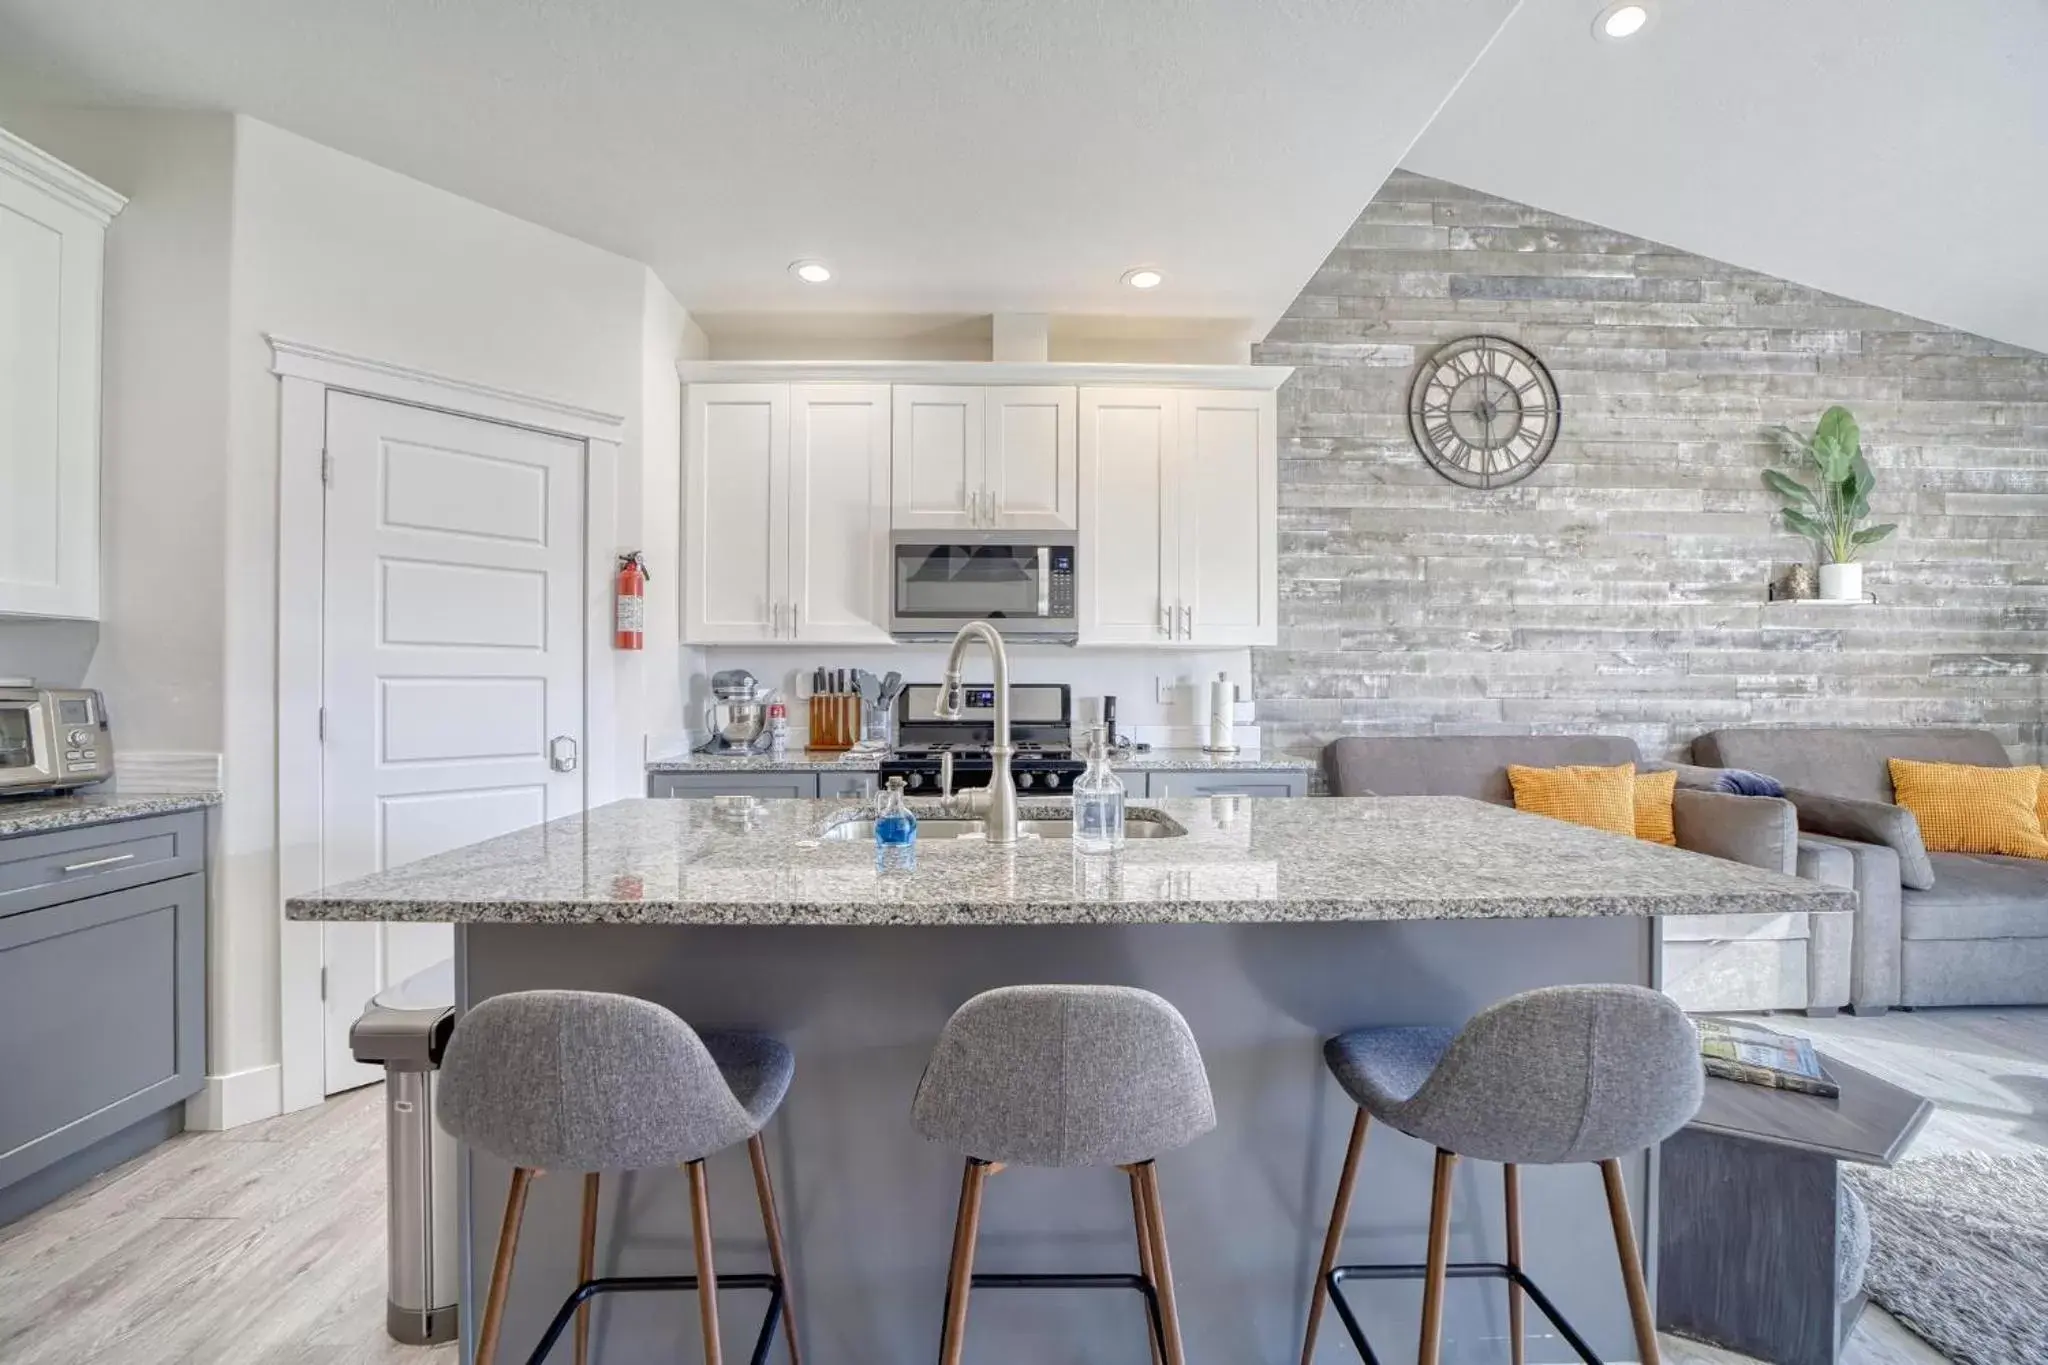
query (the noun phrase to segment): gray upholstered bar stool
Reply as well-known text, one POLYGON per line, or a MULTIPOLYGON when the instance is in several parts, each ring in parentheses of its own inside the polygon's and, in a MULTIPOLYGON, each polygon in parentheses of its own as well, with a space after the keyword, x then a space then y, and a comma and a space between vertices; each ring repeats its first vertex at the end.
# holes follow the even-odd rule
POLYGON ((1659 1143, 1694 1116, 1703 1098, 1703 1072, 1692 1024, 1670 997, 1635 986, 1548 987, 1513 996, 1482 1011, 1462 1028, 1380 1027, 1345 1033, 1326 1042, 1325 1061, 1358 1106, 1311 1302, 1302 1360, 1310 1362, 1326 1295, 1367 1365, 1378 1363, 1339 1286, 1347 1279, 1422 1278, 1425 1282, 1418 1361, 1435 1365, 1439 1353, 1443 1294, 1447 1278, 1502 1278, 1509 1284, 1509 1321, 1515 1365, 1524 1362, 1521 1297, 1525 1290, 1583 1360, 1599 1365, 1597 1356, 1522 1270, 1518 1166, 1586 1162, 1600 1165, 1641 1363, 1656 1365, 1659 1349, 1618 1158, 1659 1143), (1339 1266, 1337 1259, 1369 1124, 1372 1117, 1437 1147, 1426 1266, 1339 1266), (1452 1175, 1459 1156, 1503 1163, 1507 1222, 1507 1263, 1448 1264, 1452 1175))
POLYGON ((1215 1126, 1215 1113, 1205 1067, 1188 1024, 1169 1002, 1145 990, 1102 986, 1023 986, 986 991, 959 1007, 942 1032, 913 1101, 913 1124, 924 1137, 950 1145, 966 1157, 944 1316, 941 1365, 957 1365, 962 1357, 970 1287, 1130 1288, 1140 1291, 1147 1303, 1155 1360, 1184 1365, 1154 1157, 1192 1141, 1215 1126), (973 1266, 985 1180, 1006 1165, 1060 1168, 1117 1166, 1129 1177, 1139 1262, 1139 1274, 974 1274, 973 1266))
POLYGON ((745 1032, 696 1032, 670 1011, 649 1001, 616 994, 550 990, 510 993, 483 1000, 460 1017, 447 1048, 441 1070, 440 1117, 449 1134, 514 1166, 475 1355, 476 1365, 493 1365, 530 1181, 547 1170, 584 1172, 578 1285, 564 1302, 530 1359, 543 1360, 574 1316, 577 1365, 587 1359, 588 1300, 598 1293, 696 1289, 707 1365, 721 1360, 716 1297, 720 1283, 713 1262, 704 1159, 739 1142, 748 1144, 773 1273, 727 1276, 723 1287, 767 1289, 771 1296, 751 1360, 765 1361, 779 1312, 792 1365, 800 1365, 779 1222, 760 1131, 776 1112, 795 1069, 790 1051, 774 1038, 745 1032), (600 1172, 654 1169, 682 1165, 689 1182, 697 1275, 593 1278, 600 1172))

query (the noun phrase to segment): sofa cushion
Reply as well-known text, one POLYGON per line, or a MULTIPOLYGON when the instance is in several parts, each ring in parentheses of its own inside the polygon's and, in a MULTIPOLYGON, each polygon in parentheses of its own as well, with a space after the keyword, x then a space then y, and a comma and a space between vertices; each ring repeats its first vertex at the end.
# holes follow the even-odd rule
POLYGON ((1898 854, 1902 886, 1923 891, 1935 886, 1935 873, 1916 818, 1910 810, 1890 803, 1825 795, 1790 787, 1785 794, 1798 810, 1799 827, 1808 832, 1890 847, 1898 854))
POLYGON ((1510 763, 1508 771, 1516 810, 1632 837, 1636 837, 1635 796, 1635 771, 1632 763, 1613 766, 1571 765, 1545 769, 1510 763))
POLYGON ((2004 938, 2048 938, 2048 861, 2003 856, 1937 853, 1930 855, 1936 873, 1933 889, 1903 892, 1900 929, 1905 940, 1974 940, 2004 938))
POLYGON ((2042 770, 2038 767, 1990 767, 1893 759, 1889 764, 1899 804, 1914 814, 1929 851, 2019 856, 2048 860, 2048 837, 2043 834, 2038 809, 2042 770))
POLYGON ((1616 736, 1441 736, 1407 737, 1348 737, 1332 742, 1325 751, 1326 770, 1333 795, 1458 795, 1511 806, 1512 794, 1506 768, 1511 763, 1540 767, 1571 765, 1612 766, 1639 761, 1640 755, 1634 740, 1616 736))
POLYGON ((1678 774, 1674 771, 1634 773, 1634 834, 1639 839, 1668 846, 1677 846, 1674 818, 1675 791, 1678 774))
POLYGON ((1692 743, 1694 762, 1710 766, 1744 768, 1771 775, 1790 787, 1858 799, 1892 803, 1894 798, 1887 761, 1894 757, 1933 762, 1950 762, 1999 767, 2011 766, 2011 759, 1996 736, 1985 730, 1906 727, 1793 727, 1740 727, 1707 732, 1692 743))

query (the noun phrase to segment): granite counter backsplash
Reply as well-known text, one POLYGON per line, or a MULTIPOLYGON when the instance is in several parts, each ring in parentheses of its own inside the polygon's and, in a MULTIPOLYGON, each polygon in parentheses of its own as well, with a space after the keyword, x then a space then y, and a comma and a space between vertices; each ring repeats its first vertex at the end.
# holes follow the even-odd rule
MULTIPOLYGON (((1220 798, 1133 802, 1133 817, 1154 809, 1189 830, 1184 837, 1132 841, 1114 857, 1079 857, 1064 840, 1032 839, 1004 850, 977 839, 920 838, 914 870, 878 872, 871 841, 821 838, 827 826, 857 815, 835 802, 626 800, 289 901, 289 917, 306 920, 606 924, 953 925, 1185 922, 1235 923, 1821 912, 1853 909, 1854 893, 1457 797, 1264 799, 1220 798)), ((1050 804, 1042 815, 1066 815, 1064 804, 1050 804)))

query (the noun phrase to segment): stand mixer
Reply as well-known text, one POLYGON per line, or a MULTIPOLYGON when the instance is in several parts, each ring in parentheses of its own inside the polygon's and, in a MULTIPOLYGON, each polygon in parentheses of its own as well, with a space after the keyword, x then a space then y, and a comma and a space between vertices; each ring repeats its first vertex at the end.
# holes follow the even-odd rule
POLYGON ((696 751, 706 753, 765 752, 770 744, 767 718, 770 695, 749 672, 742 668, 715 672, 710 680, 714 703, 707 709, 705 725, 711 737, 696 751))

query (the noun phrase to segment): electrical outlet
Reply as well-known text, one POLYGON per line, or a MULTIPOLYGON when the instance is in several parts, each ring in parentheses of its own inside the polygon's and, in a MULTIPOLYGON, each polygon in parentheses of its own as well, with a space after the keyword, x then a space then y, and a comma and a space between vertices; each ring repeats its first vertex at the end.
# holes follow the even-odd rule
POLYGON ((1173 704, 1178 686, 1178 680, 1162 675, 1155 675, 1156 701, 1158 705, 1169 706, 1173 704))

